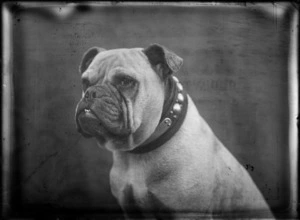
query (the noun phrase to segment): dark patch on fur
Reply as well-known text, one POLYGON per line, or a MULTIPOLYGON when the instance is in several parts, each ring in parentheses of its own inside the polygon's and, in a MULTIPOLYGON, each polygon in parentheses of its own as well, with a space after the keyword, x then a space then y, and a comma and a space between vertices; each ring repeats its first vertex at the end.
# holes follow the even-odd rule
POLYGON ((142 207, 138 203, 135 197, 134 196, 133 189, 131 185, 127 185, 123 191, 123 200, 124 198, 123 204, 123 208, 126 215, 126 216, 130 218, 145 219, 149 218, 149 215, 151 215, 157 219, 172 219, 173 215, 173 211, 160 201, 152 192, 148 191, 147 195, 145 199, 150 203, 150 209, 146 209, 142 207))
POLYGON ((142 210, 137 203, 134 197, 133 190, 131 185, 127 185, 123 191, 124 200, 123 203, 124 204, 123 207, 125 214, 130 218, 136 218, 141 219, 144 217, 142 213, 142 210))
POLYGON ((159 200, 153 193, 149 191, 148 193, 149 199, 152 205, 152 210, 151 210, 153 214, 156 219, 173 219, 174 215, 173 216, 174 211, 173 211, 159 200))

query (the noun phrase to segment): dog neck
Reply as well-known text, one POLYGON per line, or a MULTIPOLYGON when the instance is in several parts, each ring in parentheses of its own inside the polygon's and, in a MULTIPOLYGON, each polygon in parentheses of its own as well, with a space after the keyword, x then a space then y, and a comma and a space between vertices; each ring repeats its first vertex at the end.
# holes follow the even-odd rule
POLYGON ((166 82, 165 99, 163 107, 162 115, 160 119, 159 123, 152 135, 142 144, 129 152, 136 154, 141 154, 150 152, 161 146, 169 140, 178 131, 182 124, 185 118, 187 111, 188 102, 187 95, 178 79, 174 76, 168 78, 166 82))

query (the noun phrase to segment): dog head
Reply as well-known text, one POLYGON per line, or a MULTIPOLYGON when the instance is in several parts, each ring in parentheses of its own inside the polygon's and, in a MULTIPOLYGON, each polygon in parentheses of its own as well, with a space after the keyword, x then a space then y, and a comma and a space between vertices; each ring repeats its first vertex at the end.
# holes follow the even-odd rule
POLYGON ((154 44, 146 48, 120 49, 106 50, 102 48, 94 47, 90 49, 84 54, 79 70, 82 75, 83 95, 76 108, 76 120, 78 131, 86 137, 95 137, 100 145, 105 147, 110 150, 120 150, 125 151, 133 149, 145 141, 154 131, 159 122, 162 113, 164 101, 167 98, 165 92, 165 81, 173 72, 177 72, 182 65, 183 61, 180 57, 164 47, 156 44, 154 44))

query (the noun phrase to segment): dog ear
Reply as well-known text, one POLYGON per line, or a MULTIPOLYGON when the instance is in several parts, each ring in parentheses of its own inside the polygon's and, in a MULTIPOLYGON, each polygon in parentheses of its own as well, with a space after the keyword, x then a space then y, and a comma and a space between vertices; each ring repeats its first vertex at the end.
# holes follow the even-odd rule
POLYGON ((79 70, 81 74, 88 68, 88 67, 94 58, 97 54, 103 51, 105 51, 105 49, 97 47, 93 47, 91 48, 85 52, 82 58, 81 65, 80 63, 79 70))
POLYGON ((157 72, 162 74, 163 78, 167 78, 166 77, 174 72, 176 72, 179 70, 183 63, 183 59, 177 55, 173 52, 164 47, 158 44, 152 44, 147 48, 142 51, 146 54, 150 62, 152 66, 153 65, 157 71, 157 72))

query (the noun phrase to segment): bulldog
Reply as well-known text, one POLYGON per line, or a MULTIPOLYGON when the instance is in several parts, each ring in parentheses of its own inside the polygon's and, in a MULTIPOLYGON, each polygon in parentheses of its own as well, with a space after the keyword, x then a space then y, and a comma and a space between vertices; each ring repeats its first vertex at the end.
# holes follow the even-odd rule
POLYGON ((179 70, 183 63, 183 59, 170 50, 158 44, 152 44, 148 48, 118 49, 106 50, 102 48, 94 47, 90 49, 84 54, 79 68, 82 75, 83 95, 76 108, 76 122, 78 130, 83 136, 96 138, 98 145, 111 151, 113 156, 113 163, 110 174, 111 190, 128 218, 173 218, 192 215, 210 217, 219 216, 236 216, 241 213, 257 216, 260 212, 265 217, 273 217, 264 198, 247 172, 222 144, 205 121, 198 112, 193 101, 173 74, 179 70))

